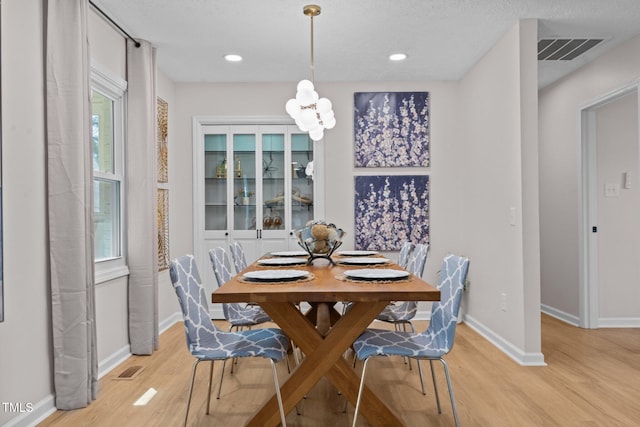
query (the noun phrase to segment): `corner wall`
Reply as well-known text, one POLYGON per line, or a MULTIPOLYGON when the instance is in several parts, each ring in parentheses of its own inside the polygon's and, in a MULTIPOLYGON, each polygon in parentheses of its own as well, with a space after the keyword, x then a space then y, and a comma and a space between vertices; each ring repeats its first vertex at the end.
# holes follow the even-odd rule
POLYGON ((544 364, 540 340, 539 285, 538 181, 537 126, 537 67, 536 63, 537 23, 534 19, 518 22, 460 81, 460 102, 462 126, 457 144, 458 170, 463 177, 463 183, 456 195, 462 201, 462 254, 470 257, 469 288, 465 296, 467 307, 467 322, 519 363, 535 365, 544 364))

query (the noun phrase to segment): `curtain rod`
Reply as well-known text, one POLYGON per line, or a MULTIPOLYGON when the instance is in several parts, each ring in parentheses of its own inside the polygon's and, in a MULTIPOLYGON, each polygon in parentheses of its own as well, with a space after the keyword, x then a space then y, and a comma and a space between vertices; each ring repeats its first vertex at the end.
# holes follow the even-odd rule
POLYGON ((130 35, 111 18, 94 3, 90 0, 89 0, 89 4, 94 8, 101 14, 106 18, 124 34, 129 39, 135 43, 135 47, 138 48, 142 45, 130 35))

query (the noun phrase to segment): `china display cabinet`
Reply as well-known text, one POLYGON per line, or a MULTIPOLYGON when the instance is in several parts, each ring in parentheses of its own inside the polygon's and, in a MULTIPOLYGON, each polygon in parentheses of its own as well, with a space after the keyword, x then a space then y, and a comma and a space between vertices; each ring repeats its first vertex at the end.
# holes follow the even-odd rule
POLYGON ((315 160, 318 156, 318 145, 294 125, 280 124, 235 124, 231 125, 209 124, 203 119, 195 119, 194 124, 194 239, 196 251, 201 253, 198 262, 209 264, 207 250, 217 246, 227 248, 230 241, 242 242, 249 263, 269 251, 299 249, 293 232, 322 213, 322 201, 319 196, 322 174, 320 166, 315 160))

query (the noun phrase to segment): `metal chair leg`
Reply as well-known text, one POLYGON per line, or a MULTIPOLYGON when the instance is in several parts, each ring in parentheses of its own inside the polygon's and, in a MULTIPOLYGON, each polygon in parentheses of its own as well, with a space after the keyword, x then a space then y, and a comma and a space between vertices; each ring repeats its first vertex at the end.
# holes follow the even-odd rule
POLYGON ((353 427, 357 426, 356 425, 359 408, 361 402, 361 398, 364 386, 366 370, 369 359, 368 357, 364 362, 363 367, 359 389, 356 406, 355 408, 353 421, 352 426, 353 427))
POLYGON ((423 374, 420 362, 420 359, 416 359, 416 363, 418 367, 420 381, 421 383, 422 394, 426 396, 426 392, 423 378, 423 374))
POLYGON ((190 383, 188 394, 187 406, 184 420, 183 427, 187 427, 187 422, 192 394, 196 371, 197 371, 197 367, 201 360, 197 358, 194 362, 192 369, 192 373, 190 383))
POLYGON ((286 427, 286 422, 284 410, 282 400, 279 383, 277 373, 276 367, 275 363, 273 359, 268 359, 270 360, 273 372, 274 380, 276 391, 277 398, 281 419, 282 427, 286 427))
POLYGON ((429 359, 430 366, 431 370, 432 379, 434 387, 434 391, 437 405, 438 414, 441 414, 441 408, 440 404, 439 397, 436 380, 434 371, 433 366, 433 360, 429 359))
POLYGON ((437 358, 443 365, 447 382, 453 413, 456 427, 460 425, 453 391, 450 378, 449 372, 447 364, 443 358, 437 358))
POLYGON ((227 359, 226 358, 223 362, 220 379, 218 392, 217 395, 217 399, 220 399, 221 389, 223 381, 225 368, 227 359))
MULTIPOLYGON (((409 365, 409 369, 412 370, 412 367, 411 358, 407 357, 405 359, 405 363, 409 365)), ((403 321, 401 324, 402 324, 402 330, 403 332, 407 332, 407 323, 403 321)), ((413 331, 413 326, 411 325, 412 333, 413 331)))
POLYGON ((210 414, 210 401, 212 384, 213 372, 214 364, 214 360, 211 360, 209 376, 208 389, 207 399, 207 403, 206 414, 210 414))

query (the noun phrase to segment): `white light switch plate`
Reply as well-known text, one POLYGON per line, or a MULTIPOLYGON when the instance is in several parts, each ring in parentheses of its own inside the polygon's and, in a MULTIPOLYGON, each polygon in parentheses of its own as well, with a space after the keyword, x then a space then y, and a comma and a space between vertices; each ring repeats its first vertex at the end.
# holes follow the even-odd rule
POLYGON ((615 183, 608 183, 606 184, 605 185, 605 197, 618 197, 619 195, 619 184, 615 183))

